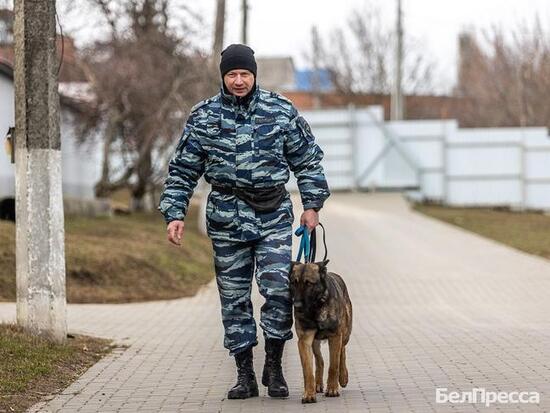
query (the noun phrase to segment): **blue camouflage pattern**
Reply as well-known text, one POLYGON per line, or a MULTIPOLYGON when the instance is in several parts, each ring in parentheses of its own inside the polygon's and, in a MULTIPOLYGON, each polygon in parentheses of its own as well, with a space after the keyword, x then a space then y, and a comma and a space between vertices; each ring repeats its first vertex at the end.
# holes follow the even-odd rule
MULTIPOLYGON (((168 168, 168 175, 160 201, 159 208, 168 223, 174 220, 184 220, 192 194, 198 180, 204 174, 207 183, 229 186, 248 187, 271 187, 288 182, 291 170, 296 177, 304 210, 311 208, 321 208, 330 194, 321 163, 323 152, 315 142, 314 137, 308 124, 289 100, 282 96, 257 87, 247 100, 228 94, 223 90, 217 95, 201 102, 192 109, 180 140, 168 168)), ((212 240, 227 241, 248 241, 262 238, 272 233, 278 225, 293 222, 292 205, 289 194, 276 212, 260 213, 235 196, 212 191, 209 195, 207 205, 207 233, 212 240)))
POLYGON ((260 326, 263 331, 264 337, 288 340, 292 338, 292 303, 289 290, 289 275, 291 259, 291 225, 287 223, 276 225, 277 230, 262 239, 248 242, 220 241, 213 241, 214 258, 217 284, 220 297, 222 320, 224 328, 224 346, 233 355, 249 347, 257 344, 256 324, 253 315, 253 308, 251 298, 251 290, 255 267, 255 276, 260 294, 266 299, 261 308, 260 326))
MULTIPOLYGON (((321 163, 324 154, 315 141, 308 124, 298 113, 290 101, 280 95, 257 88, 246 100, 222 92, 198 104, 192 110, 169 166, 168 175, 159 205, 167 223, 185 218, 191 196, 199 178, 204 174, 206 181, 213 184, 251 188, 258 187, 271 187, 287 183, 292 170, 297 180, 304 209, 321 208, 330 194, 321 163)), ((255 274, 260 293, 266 299, 261 311, 260 325, 265 337, 287 340, 292 337, 292 303, 290 297, 288 276, 291 260, 293 206, 288 193, 278 209, 272 212, 258 212, 236 196, 223 194, 213 190, 209 194, 206 208, 207 230, 213 244, 216 277, 221 304, 222 319, 225 332, 224 345, 232 355, 258 343, 250 296, 252 279, 255 274)))

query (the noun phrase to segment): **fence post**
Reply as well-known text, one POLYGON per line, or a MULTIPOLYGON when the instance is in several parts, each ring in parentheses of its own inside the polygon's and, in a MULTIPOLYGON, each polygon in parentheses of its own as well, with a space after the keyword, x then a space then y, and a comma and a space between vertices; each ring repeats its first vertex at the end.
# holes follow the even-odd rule
POLYGON ((357 122, 356 109, 354 104, 349 104, 348 107, 349 127, 350 131, 350 145, 352 152, 351 156, 352 166, 352 191, 358 191, 359 189, 358 173, 359 155, 357 126, 357 122))
POLYGON ((520 146, 520 175, 521 201, 521 209, 525 210, 527 206, 527 173, 526 169, 527 165, 526 154, 526 147, 524 129, 525 128, 521 127, 520 146))
POLYGON ((448 180, 449 182, 448 173, 448 156, 449 156, 448 152, 449 148, 447 144, 448 140, 449 130, 449 126, 448 121, 444 120, 444 131, 441 144, 442 168, 442 203, 447 206, 448 202, 448 180))

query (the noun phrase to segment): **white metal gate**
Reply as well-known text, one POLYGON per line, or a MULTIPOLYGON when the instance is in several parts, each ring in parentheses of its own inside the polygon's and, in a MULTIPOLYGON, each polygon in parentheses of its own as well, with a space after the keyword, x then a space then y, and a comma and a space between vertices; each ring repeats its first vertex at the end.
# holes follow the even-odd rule
MULTIPOLYGON (((301 113, 309 122, 318 143, 325 153, 323 164, 328 181, 332 190, 344 190, 364 188, 419 188, 419 166, 415 158, 401 140, 383 120, 382 107, 372 107, 357 110, 351 106, 346 110, 333 110, 309 111, 301 113)), ((296 189, 296 183, 292 182, 290 189, 296 189)))

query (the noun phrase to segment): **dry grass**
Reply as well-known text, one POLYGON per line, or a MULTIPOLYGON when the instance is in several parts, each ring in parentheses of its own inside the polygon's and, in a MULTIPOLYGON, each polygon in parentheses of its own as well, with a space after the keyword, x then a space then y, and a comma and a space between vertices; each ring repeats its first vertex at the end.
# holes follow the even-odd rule
POLYGON ((541 213, 531 212, 515 212, 507 210, 484 208, 455 208, 424 204, 415 204, 414 209, 427 215, 458 226, 499 242, 529 253, 550 259, 550 216, 541 213))
MULTIPOLYGON (((93 218, 71 217, 66 219, 65 227, 66 237, 66 265, 68 302, 77 303, 113 303, 176 298, 193 295, 203 285, 214 277, 211 244, 207 237, 199 233, 197 226, 197 208, 191 208, 187 218, 182 248, 170 245, 166 239, 166 226, 160 213, 144 213, 108 218, 93 218)), ((15 224, 0 220, 0 300, 15 300, 15 224)))
POLYGON ((0 412, 22 412, 48 395, 60 392, 112 349, 110 341, 83 336, 77 336, 68 339, 67 345, 57 345, 40 338, 25 333, 23 329, 12 325, 0 324, 0 412))

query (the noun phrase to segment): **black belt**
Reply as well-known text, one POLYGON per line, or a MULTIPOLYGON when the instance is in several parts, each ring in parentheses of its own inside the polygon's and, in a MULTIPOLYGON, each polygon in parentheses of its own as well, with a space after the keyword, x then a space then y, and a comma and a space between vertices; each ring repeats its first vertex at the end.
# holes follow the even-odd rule
POLYGON ((258 188, 240 187, 224 185, 212 184, 212 190, 227 195, 234 195, 248 204, 259 212, 271 212, 277 210, 286 197, 287 192, 284 184, 265 188, 258 188))
POLYGON ((285 185, 283 184, 271 187, 258 188, 248 187, 240 187, 224 185, 212 184, 212 190, 223 194, 230 195, 237 195, 244 193, 252 193, 257 194, 261 196, 264 194, 271 194, 280 191, 285 188, 285 185))
POLYGON ((234 187, 217 185, 212 185, 212 191, 214 191, 218 192, 222 194, 229 195, 234 195, 233 188, 234 187))

